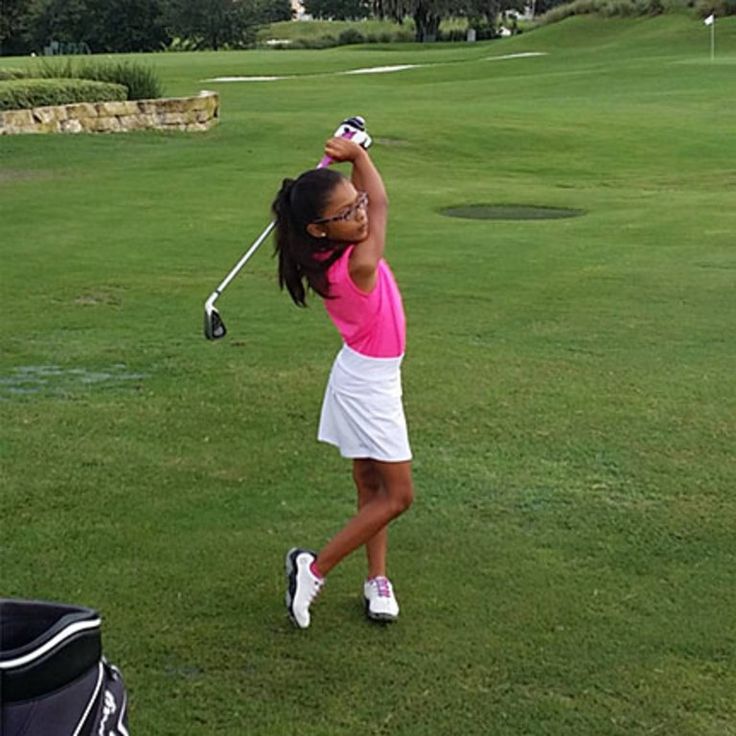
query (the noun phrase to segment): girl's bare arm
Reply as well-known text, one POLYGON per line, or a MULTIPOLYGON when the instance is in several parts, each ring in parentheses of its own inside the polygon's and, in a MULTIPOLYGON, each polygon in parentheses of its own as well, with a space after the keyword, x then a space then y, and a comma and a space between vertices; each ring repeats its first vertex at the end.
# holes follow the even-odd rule
POLYGON ((388 199, 382 178, 367 152, 356 144, 341 138, 334 138, 327 142, 325 152, 337 161, 349 161, 353 166, 351 180, 356 189, 367 192, 368 200, 369 233, 365 240, 361 241, 353 250, 350 261, 350 274, 354 281, 363 289, 370 290, 375 282, 377 266, 384 254, 386 230, 388 214, 388 199))

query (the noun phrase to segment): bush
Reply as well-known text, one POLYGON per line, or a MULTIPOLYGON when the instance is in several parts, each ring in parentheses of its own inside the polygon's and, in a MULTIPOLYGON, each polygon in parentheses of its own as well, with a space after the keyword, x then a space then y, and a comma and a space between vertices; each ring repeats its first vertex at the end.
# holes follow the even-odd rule
POLYGON ((437 34, 437 40, 444 42, 464 42, 467 38, 467 29, 456 28, 452 28, 447 30, 439 30, 437 34))
POLYGON ((5 80, 21 79, 30 77, 31 73, 27 70, 23 70, 14 68, 0 68, 0 81, 5 80))
POLYGON ((279 43, 267 43, 268 48, 273 49, 322 49, 345 45, 373 43, 410 42, 415 41, 413 32, 406 29, 400 29, 392 33, 386 32, 365 34, 356 28, 349 27, 340 31, 339 36, 329 34, 313 37, 299 37, 288 40, 284 39, 279 43))
POLYGON ((536 20, 537 24, 542 25, 558 22, 566 18, 577 15, 593 14, 605 17, 636 17, 648 15, 657 15, 664 12, 665 4, 662 0, 575 0, 572 2, 557 6, 541 16, 536 20))
MULTIPOLYGON (((445 42, 467 42, 468 28, 450 28, 446 30, 440 30, 437 35, 437 40, 445 42)), ((495 39, 498 35, 498 33, 493 25, 485 21, 471 26, 476 31, 476 41, 495 39)))
POLYGON ((397 30, 393 35, 392 40, 396 42, 414 42, 416 39, 415 32, 405 29, 397 30))
POLYGON ((37 76, 43 78, 55 78, 84 79, 123 85, 127 90, 127 98, 132 100, 157 98, 163 96, 162 85, 151 68, 130 62, 114 62, 86 61, 76 64, 70 59, 62 61, 42 61, 37 76))
POLYGON ((294 39, 289 48, 296 49, 321 49, 330 48, 338 45, 338 39, 334 36, 329 34, 313 38, 308 38, 294 39))
POLYGON ((85 102, 118 101, 126 100, 128 90, 122 85, 88 80, 66 79, 17 79, 0 81, 0 110, 11 110, 85 102))
POLYGON ((486 22, 482 22, 476 28, 476 40, 480 41, 485 40, 491 40, 497 38, 499 34, 493 24, 486 22))
POLYGON ((129 62, 122 62, 96 63, 87 61, 81 64, 79 76, 81 78, 124 85, 128 90, 128 99, 133 100, 158 98, 163 96, 163 87, 152 68, 129 62))
POLYGON ((361 44, 366 43, 366 36, 358 30, 354 28, 347 28, 340 33, 338 37, 338 45, 344 45, 361 44))
POLYGON ((717 17, 731 16, 736 15, 736 0, 698 0, 695 7, 698 17, 705 18, 714 12, 717 17))

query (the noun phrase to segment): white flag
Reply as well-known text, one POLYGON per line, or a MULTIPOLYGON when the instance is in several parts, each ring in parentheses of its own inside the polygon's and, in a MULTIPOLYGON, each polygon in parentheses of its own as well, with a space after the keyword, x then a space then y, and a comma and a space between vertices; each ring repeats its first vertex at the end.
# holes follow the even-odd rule
POLYGON ((713 13, 704 20, 704 24, 708 26, 713 25, 715 21, 715 16, 713 13))

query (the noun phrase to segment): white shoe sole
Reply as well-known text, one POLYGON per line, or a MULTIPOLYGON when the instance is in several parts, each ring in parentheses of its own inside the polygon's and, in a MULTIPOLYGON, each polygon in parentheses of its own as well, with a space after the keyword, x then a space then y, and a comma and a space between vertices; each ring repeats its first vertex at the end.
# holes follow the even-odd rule
POLYGON ((370 604, 369 599, 364 597, 365 614, 370 620, 383 623, 392 623, 398 620, 398 615, 394 615, 386 613, 374 613, 370 611, 370 604))
POLYGON ((295 547, 290 549, 287 553, 285 560, 285 569, 287 581, 287 586, 285 596, 285 603, 289 619, 297 628, 302 629, 309 628, 299 624, 293 612, 293 601, 296 588, 296 577, 297 573, 296 558, 301 553, 315 554, 309 550, 295 547))
POLYGON ((303 628, 298 623, 293 613, 292 607, 294 591, 296 584, 296 568, 294 559, 301 550, 297 548, 292 548, 287 553, 285 561, 285 571, 287 580, 287 584, 285 596, 285 603, 287 610, 288 616, 292 623, 299 628, 303 628))

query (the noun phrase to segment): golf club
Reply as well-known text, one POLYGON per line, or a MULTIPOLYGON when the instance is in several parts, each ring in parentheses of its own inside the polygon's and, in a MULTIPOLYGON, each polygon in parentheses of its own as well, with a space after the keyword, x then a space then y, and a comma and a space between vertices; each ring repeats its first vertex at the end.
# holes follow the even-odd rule
MULTIPOLYGON (((216 300, 220 297, 222 293, 271 233, 276 224, 273 220, 259 236, 208 298, 204 306, 204 335, 209 340, 215 340, 223 337, 228 333, 225 325, 215 305, 216 300)), ((361 146, 366 149, 371 145, 372 140, 366 131, 364 119, 358 115, 344 120, 334 133, 334 137, 341 137, 353 140, 361 146)), ((315 168, 322 168, 330 165, 332 159, 328 156, 324 156, 315 168)))

